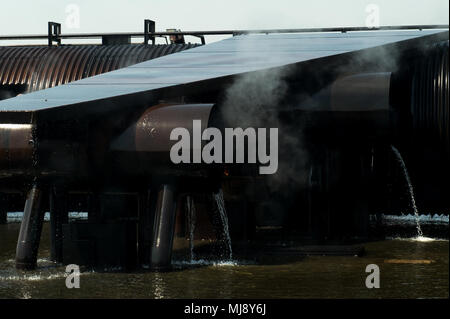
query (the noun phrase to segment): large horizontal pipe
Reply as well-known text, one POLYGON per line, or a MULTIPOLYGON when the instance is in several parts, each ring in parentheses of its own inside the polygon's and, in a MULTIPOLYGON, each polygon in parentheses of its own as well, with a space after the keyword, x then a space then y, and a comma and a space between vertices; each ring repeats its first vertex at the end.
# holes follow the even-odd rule
MULTIPOLYGON (((389 126, 390 106, 389 101, 391 72, 351 74, 337 78, 332 84, 325 87, 316 94, 299 102, 295 107, 283 111, 278 104, 274 108, 255 115, 255 119, 246 117, 244 122, 239 110, 248 110, 253 105, 237 105, 234 122, 226 123, 223 118, 227 106, 219 104, 162 104, 149 107, 127 128, 110 142, 101 137, 100 142, 110 143, 108 147, 91 146, 92 158, 105 158, 102 149, 113 151, 113 165, 112 172, 127 176, 141 175, 146 176, 156 174, 207 175, 212 166, 204 165, 200 162, 195 165, 176 165, 171 161, 170 152, 177 139, 171 139, 172 130, 179 128, 187 129, 191 138, 196 134, 193 130, 193 121, 198 119, 201 123, 199 134, 209 127, 218 125, 221 131, 226 127, 234 128, 245 127, 260 128, 262 117, 265 121, 263 126, 268 128, 273 127, 280 128, 279 137, 281 146, 283 138, 296 138, 295 131, 300 132, 305 128, 295 122, 289 122, 291 118, 300 117, 307 113, 314 114, 313 129, 326 139, 339 139, 343 140, 369 136, 379 137, 386 133, 389 126), (287 114, 288 121, 281 120, 272 113, 287 114)), ((31 168, 33 157, 33 146, 31 142, 32 126, 23 124, 18 125, 2 124, 0 128, 0 154, 6 154, 0 158, 0 169, 9 170, 15 167, 31 168)), ((41 154, 38 170, 59 171, 60 174, 67 171, 69 175, 74 173, 78 168, 90 165, 80 153, 67 156, 57 152, 64 146, 57 139, 52 142, 52 135, 40 140, 38 153, 41 154)), ((189 154, 194 154, 194 148, 202 149, 207 142, 201 138, 200 145, 190 144, 189 154)), ((102 136, 107 134, 101 130, 97 133, 102 136)), ((91 135, 90 140, 96 140, 91 135)), ((191 158, 191 164, 196 162, 191 158)))
POLYGON ((57 48, 42 46, 26 46, 0 47, 0 100, 15 96, 20 93, 31 92, 60 85, 119 69, 155 58, 189 49, 198 46, 193 44, 147 45, 110 45, 106 46, 90 45, 62 46, 57 48))
MULTIPOLYGON (((229 110, 229 105, 219 103, 215 105, 211 104, 161 105, 149 107, 138 120, 112 141, 110 148, 113 152, 118 171, 125 169, 133 175, 171 174, 187 176, 209 175, 209 169, 222 167, 215 165, 207 165, 202 161, 194 161, 195 148, 201 149, 209 142, 202 139, 198 145, 194 144, 193 120, 201 120, 201 130, 196 133, 198 137, 207 127, 217 127, 222 133, 220 138, 225 139, 227 134, 224 128, 279 128, 278 140, 281 146, 280 155, 282 156, 286 144, 283 140, 301 139, 304 128, 299 121, 292 121, 293 118, 299 118, 313 114, 312 129, 320 134, 325 142, 351 143, 355 139, 371 137, 379 138, 386 136, 390 122, 390 71, 382 73, 372 73, 352 74, 338 78, 334 82, 311 97, 302 101, 295 107, 283 111, 278 104, 271 110, 262 109, 260 113, 256 112, 251 116, 245 115, 254 105, 238 105, 229 110), (189 150, 190 162, 186 166, 182 163, 174 164, 171 160, 171 148, 179 140, 171 140, 171 131, 177 128, 185 128, 189 133, 189 150), (228 120, 231 111, 233 121, 228 120)), ((222 164, 224 161, 226 141, 222 140, 222 164)), ((237 141, 233 146, 233 153, 236 154, 237 141)), ((249 155, 245 147, 245 159, 249 155)))
POLYGON ((329 138, 339 137, 340 138, 367 137, 369 136, 377 138, 386 137, 392 124, 391 121, 392 108, 390 103, 391 85, 391 72, 381 72, 379 73, 364 73, 347 75, 339 78, 320 92, 309 101, 304 104, 299 106, 299 109, 315 113, 315 118, 318 122, 312 123, 320 130, 328 131, 329 138))
MULTIPOLYGON (((193 120, 201 120, 201 131, 209 126, 210 116, 213 104, 193 104, 165 105, 161 104, 148 108, 137 121, 111 142, 110 149, 116 154, 115 157, 120 164, 128 166, 128 169, 133 169, 143 172, 163 173, 166 169, 170 170, 175 168, 170 159, 170 151, 172 147, 177 141, 170 139, 171 131, 176 128, 186 128, 192 137, 193 131, 193 120), (131 168, 130 165, 136 165, 131 168)), ((191 151, 195 146, 191 144, 191 151)), ((189 174, 188 169, 184 173, 189 174)))
POLYGON ((0 123, 0 177, 3 170, 7 170, 25 168, 31 167, 32 163, 33 150, 32 135, 33 126, 30 124, 8 124, 0 123))
MULTIPOLYGON (((390 72, 374 72, 342 75, 307 98, 297 99, 303 92, 294 92, 295 96, 291 100, 296 102, 288 108, 282 108, 282 104, 272 106, 272 109, 263 109, 253 117, 244 116, 252 105, 237 105, 234 112, 234 120, 230 122, 224 121, 227 105, 219 103, 215 104, 162 104, 151 106, 147 109, 119 134, 109 135, 102 129, 98 129, 99 143, 106 143, 106 146, 98 146, 93 135, 86 137, 93 143, 85 156, 74 152, 67 161, 64 156, 57 157, 58 150, 62 148, 49 136, 40 141, 40 158, 39 169, 53 171, 59 174, 65 169, 67 176, 78 177, 86 177, 117 175, 127 177, 160 175, 209 176, 211 168, 218 168, 218 165, 206 165, 201 161, 196 163, 192 158, 189 164, 173 164, 170 154, 173 145, 179 140, 170 138, 173 128, 186 128, 191 138, 195 135, 193 131, 193 120, 201 120, 200 134, 208 127, 218 127, 223 133, 223 128, 274 127, 279 129, 280 157, 285 150, 283 139, 300 139, 306 136, 311 143, 322 143, 345 144, 376 139, 380 140, 388 138, 392 123, 390 99, 392 89, 390 72), (99 166, 89 171, 80 172, 81 168, 92 165, 92 158, 98 158, 99 166), (67 169, 56 163, 74 163, 67 169), (312 119, 305 125, 301 124, 304 118, 312 119)), ((26 144, 30 141, 31 126, 23 126, 18 132, 21 140, 14 145, 27 151, 23 157, 31 167, 32 146, 26 144)), ((189 152, 193 157, 195 147, 202 149, 208 142, 202 139, 200 145, 190 144, 189 152)), ((15 128, 6 125, 3 130, 3 136, 9 136, 15 128)), ((11 152, 5 145, 10 145, 4 142, 0 146, 0 150, 11 152)))
POLYGON ((224 127, 257 127, 261 124, 265 127, 278 127, 280 139, 284 136, 291 138, 293 132, 298 132, 300 136, 305 129, 316 131, 328 139, 333 139, 337 136, 341 137, 349 135, 360 136, 385 136, 391 125, 391 117, 392 109, 390 100, 391 90, 391 72, 365 73, 349 74, 340 76, 330 84, 318 89, 316 93, 310 95, 303 92, 295 92, 283 102, 268 109, 259 105, 244 105, 237 107, 231 107, 227 104, 217 106, 218 112, 225 122, 224 127), (242 114, 237 110, 243 110, 242 114))

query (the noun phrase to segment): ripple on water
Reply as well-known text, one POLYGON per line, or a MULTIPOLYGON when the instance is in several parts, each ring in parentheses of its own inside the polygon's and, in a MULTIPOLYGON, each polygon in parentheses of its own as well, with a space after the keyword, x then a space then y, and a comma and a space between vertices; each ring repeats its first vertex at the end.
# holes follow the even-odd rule
POLYGON ((64 272, 60 272, 62 273, 48 274, 34 274, 26 275, 28 274, 18 275, 8 275, 4 276, 3 274, 0 274, 0 281, 36 281, 49 280, 61 278, 62 278, 68 275, 64 272))
POLYGON ((408 238, 400 237, 389 237, 386 239, 391 240, 409 241, 414 242, 435 242, 439 241, 446 242, 450 241, 448 239, 434 238, 422 236, 418 236, 414 237, 410 237, 408 238))
POLYGON ((244 261, 232 260, 213 260, 199 259, 197 260, 190 260, 174 261, 172 264, 175 266, 204 266, 223 267, 229 267, 243 265, 248 263, 244 261))

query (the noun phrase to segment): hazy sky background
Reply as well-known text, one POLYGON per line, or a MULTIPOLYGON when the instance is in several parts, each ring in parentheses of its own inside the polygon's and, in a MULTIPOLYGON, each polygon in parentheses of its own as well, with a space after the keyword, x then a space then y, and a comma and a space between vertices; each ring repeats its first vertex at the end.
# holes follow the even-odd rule
MULTIPOLYGON (((62 33, 114 32, 143 31, 143 20, 147 18, 155 20, 157 32, 170 28, 189 30, 255 29, 352 26, 364 26, 368 14, 365 10, 368 4, 377 4, 380 9, 380 25, 435 24, 449 24, 449 0, 342 0, 338 1, 326 0, 199 0, 130 0, 126 1, 108 0, 1 0, 0 13, 0 35, 29 34, 46 34, 48 21, 62 22, 62 33), (68 28, 65 22, 67 17, 66 8, 70 4, 77 4, 80 10, 80 28, 68 28)), ((207 43, 219 38, 215 37, 208 37, 207 43)), ((0 44, 6 44, 3 40, 0 44)))

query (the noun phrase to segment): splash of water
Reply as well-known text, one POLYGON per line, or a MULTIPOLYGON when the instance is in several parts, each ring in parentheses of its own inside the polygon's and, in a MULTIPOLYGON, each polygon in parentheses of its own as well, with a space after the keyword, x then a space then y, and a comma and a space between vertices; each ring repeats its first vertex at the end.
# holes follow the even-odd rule
POLYGON ((199 260, 191 261, 192 262, 184 261, 173 261, 172 263, 173 265, 182 267, 185 266, 213 266, 218 267, 237 266, 243 264, 250 264, 248 261, 247 263, 239 261, 239 265, 236 261, 228 260, 217 260, 197 259, 199 260))
POLYGON ((194 249, 194 238, 196 222, 196 214, 194 202, 193 198, 191 196, 187 196, 186 198, 186 202, 187 216, 189 228, 189 238, 190 258, 191 262, 193 262, 195 258, 194 249))
POLYGON ((227 245, 229 253, 229 259, 232 260, 232 254, 231 239, 229 234, 229 230, 227 214, 226 212, 223 194, 223 192, 221 188, 217 193, 214 193, 214 197, 216 202, 223 227, 223 236, 227 245))
POLYGON ((416 226, 418 234, 417 238, 425 238, 422 231, 419 220, 419 215, 415 200, 414 191, 406 165, 398 149, 391 145, 391 148, 396 156, 398 160, 401 165, 404 175, 408 185, 409 193, 412 207, 414 211, 415 221, 416 219, 416 226))

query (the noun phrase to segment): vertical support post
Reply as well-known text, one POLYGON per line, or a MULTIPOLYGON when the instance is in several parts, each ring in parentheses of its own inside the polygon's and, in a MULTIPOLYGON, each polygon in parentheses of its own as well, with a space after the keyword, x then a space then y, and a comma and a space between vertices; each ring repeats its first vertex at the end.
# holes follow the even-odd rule
POLYGON ((151 253, 151 267, 155 270, 163 270, 169 267, 171 262, 173 241, 175 225, 176 200, 174 186, 167 184, 163 184, 159 190, 156 202, 154 221, 152 246, 151 253))
POLYGON ((194 35, 197 37, 201 40, 201 44, 203 45, 207 44, 206 43, 204 35, 194 35))
POLYGON ((48 22, 48 45, 50 48, 53 44, 53 42, 55 42, 59 45, 61 45, 61 37, 60 39, 61 31, 61 25, 60 23, 52 22, 48 22))
POLYGON ((21 224, 18 241, 16 249, 16 269, 26 269, 30 270, 35 268, 37 263, 37 256, 45 210, 45 205, 42 204, 42 199, 45 192, 39 185, 34 185, 27 195, 27 199, 25 205, 23 218, 21 224))
POLYGON ((144 22, 144 44, 148 45, 149 40, 151 40, 153 45, 155 44, 155 38, 154 36, 150 36, 149 33, 154 33, 155 31, 155 22, 151 20, 147 19, 145 19, 144 22))
POLYGON ((138 231, 138 259, 140 265, 150 265, 151 250, 152 242, 152 238, 153 220, 154 216, 151 214, 155 211, 156 201, 156 193, 149 189, 144 191, 139 194, 139 202, 138 231))
POLYGON ((99 192, 95 191, 94 192, 89 194, 88 197, 88 223, 98 223, 101 219, 101 215, 100 198, 101 194, 99 192))
POLYGON ((6 224, 7 222, 7 206, 6 197, 5 195, 0 193, 0 224, 6 224))
POLYGON ((51 233, 51 260, 59 263, 63 263, 63 237, 62 224, 68 222, 68 211, 66 202, 67 198, 65 191, 61 187, 55 186, 51 188, 50 195, 50 211, 51 233))

